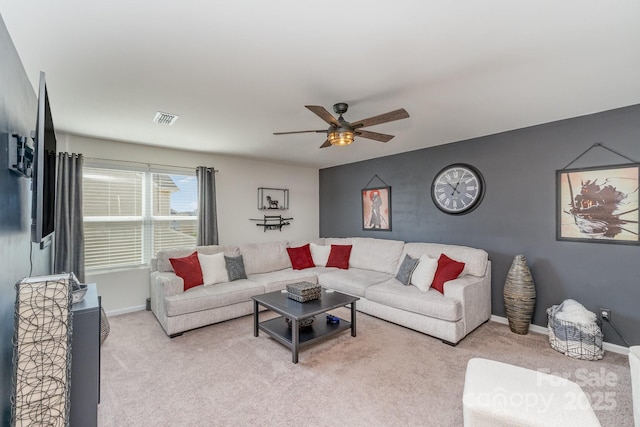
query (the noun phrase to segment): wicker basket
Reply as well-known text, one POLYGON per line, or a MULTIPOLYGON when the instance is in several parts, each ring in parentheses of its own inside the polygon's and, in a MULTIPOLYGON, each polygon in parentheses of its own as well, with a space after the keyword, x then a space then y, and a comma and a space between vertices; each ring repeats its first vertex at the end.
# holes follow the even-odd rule
MULTIPOLYGON (((299 323, 299 330, 302 330, 311 327, 315 321, 315 316, 311 316, 313 317, 302 319, 299 323)), ((292 328, 292 323, 291 319, 285 317, 285 321, 288 327, 288 328, 292 328)))
POLYGON ((287 292, 299 295, 304 295, 310 293, 318 293, 321 289, 320 285, 307 282, 297 282, 299 283, 286 284, 287 292))
POLYGON ((297 283, 289 284, 286 286, 287 290, 287 294, 288 298, 292 299, 299 302, 305 302, 319 299, 321 296, 321 288, 319 285, 306 282, 301 282, 297 283))
POLYGON ((554 307, 547 309, 549 338, 550 344, 553 349, 571 357, 584 360, 598 360, 602 359, 604 352, 602 345, 603 341, 603 335, 601 329, 600 324, 584 325, 569 322, 556 318, 553 314, 554 307))
POLYGON ((287 296, 288 298, 302 303, 310 301, 319 299, 321 295, 321 293, 320 292, 314 293, 310 293, 303 295, 299 295, 289 292, 287 292, 287 296))
POLYGON ((110 325, 106 314, 104 310, 105 309, 101 307, 100 328, 100 344, 102 345, 108 336, 110 332, 110 325))

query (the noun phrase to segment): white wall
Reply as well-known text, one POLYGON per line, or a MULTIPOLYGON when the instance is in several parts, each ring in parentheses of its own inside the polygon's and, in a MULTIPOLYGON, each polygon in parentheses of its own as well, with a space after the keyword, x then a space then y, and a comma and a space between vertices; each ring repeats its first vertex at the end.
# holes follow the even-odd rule
MULTIPOLYGON (((214 167, 219 171, 216 175, 219 244, 233 244, 282 240, 306 240, 319 238, 319 169, 203 153, 169 149, 80 136, 58 134, 58 150, 83 154, 86 158, 128 161, 193 168, 200 166, 214 167), (289 210, 285 212, 286 216, 294 218, 289 226, 283 227, 282 231, 264 231, 248 218, 262 218, 264 212, 257 209, 257 187, 288 188, 290 197, 289 210)), ((107 313, 116 314, 143 308, 149 293, 149 268, 136 268, 131 270, 87 272, 86 282, 95 282, 107 313)))

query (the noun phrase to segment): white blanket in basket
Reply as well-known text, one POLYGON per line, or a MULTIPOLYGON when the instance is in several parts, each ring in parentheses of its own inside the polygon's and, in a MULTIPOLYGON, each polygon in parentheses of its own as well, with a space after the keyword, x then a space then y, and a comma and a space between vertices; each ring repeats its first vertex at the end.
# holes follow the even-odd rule
POLYGON ((559 305, 555 305, 548 309, 548 314, 549 322, 548 326, 550 341, 552 348, 574 358, 589 360, 598 360, 602 358, 604 353, 602 349, 602 333, 597 321, 596 315, 574 300, 568 299, 559 305))

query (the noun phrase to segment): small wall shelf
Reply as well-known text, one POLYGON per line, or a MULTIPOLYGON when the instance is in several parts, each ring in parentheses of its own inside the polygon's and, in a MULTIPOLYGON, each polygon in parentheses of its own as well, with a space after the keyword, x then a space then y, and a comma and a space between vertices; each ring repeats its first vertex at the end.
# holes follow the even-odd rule
POLYGON ((264 187, 258 187, 258 210, 287 210, 289 207, 289 190, 287 189, 270 188, 264 187))
POLYGON ((284 218, 280 215, 264 215, 264 218, 260 219, 250 219, 250 221, 257 221, 256 227, 263 227, 263 231, 272 230, 277 230, 282 231, 283 226, 290 225, 290 221, 294 218, 284 218))

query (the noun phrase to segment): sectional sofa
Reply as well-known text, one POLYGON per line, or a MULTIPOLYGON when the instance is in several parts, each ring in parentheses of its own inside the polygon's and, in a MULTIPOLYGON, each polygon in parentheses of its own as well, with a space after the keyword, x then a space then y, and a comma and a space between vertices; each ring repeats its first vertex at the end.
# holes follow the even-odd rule
POLYGON ((206 246, 165 250, 159 252, 151 265, 150 284, 151 308, 165 332, 171 337, 179 335, 185 331, 253 313, 252 296, 283 289, 290 283, 305 281, 319 284, 323 287, 359 297, 357 310, 438 338, 453 346, 481 324, 489 320, 491 313, 491 263, 485 250, 461 246, 427 243, 408 243, 392 240, 368 238, 327 238, 306 242, 288 242, 284 241, 256 244, 243 244, 236 246, 206 246), (185 257, 196 252, 203 255, 223 253, 226 258, 243 261, 246 278, 205 286, 197 286, 184 291, 184 280, 174 272, 170 258, 185 257), (464 263, 464 268, 457 278, 446 282, 442 293, 434 289, 420 289, 416 286, 403 284, 395 277, 408 254, 409 259, 438 259, 443 254, 454 260, 464 263), (310 268, 293 269, 288 248, 299 248, 308 243, 312 244, 315 263, 310 268), (318 262, 318 253, 328 254, 333 245, 350 248, 348 264, 341 268, 325 267, 326 259, 318 262))

